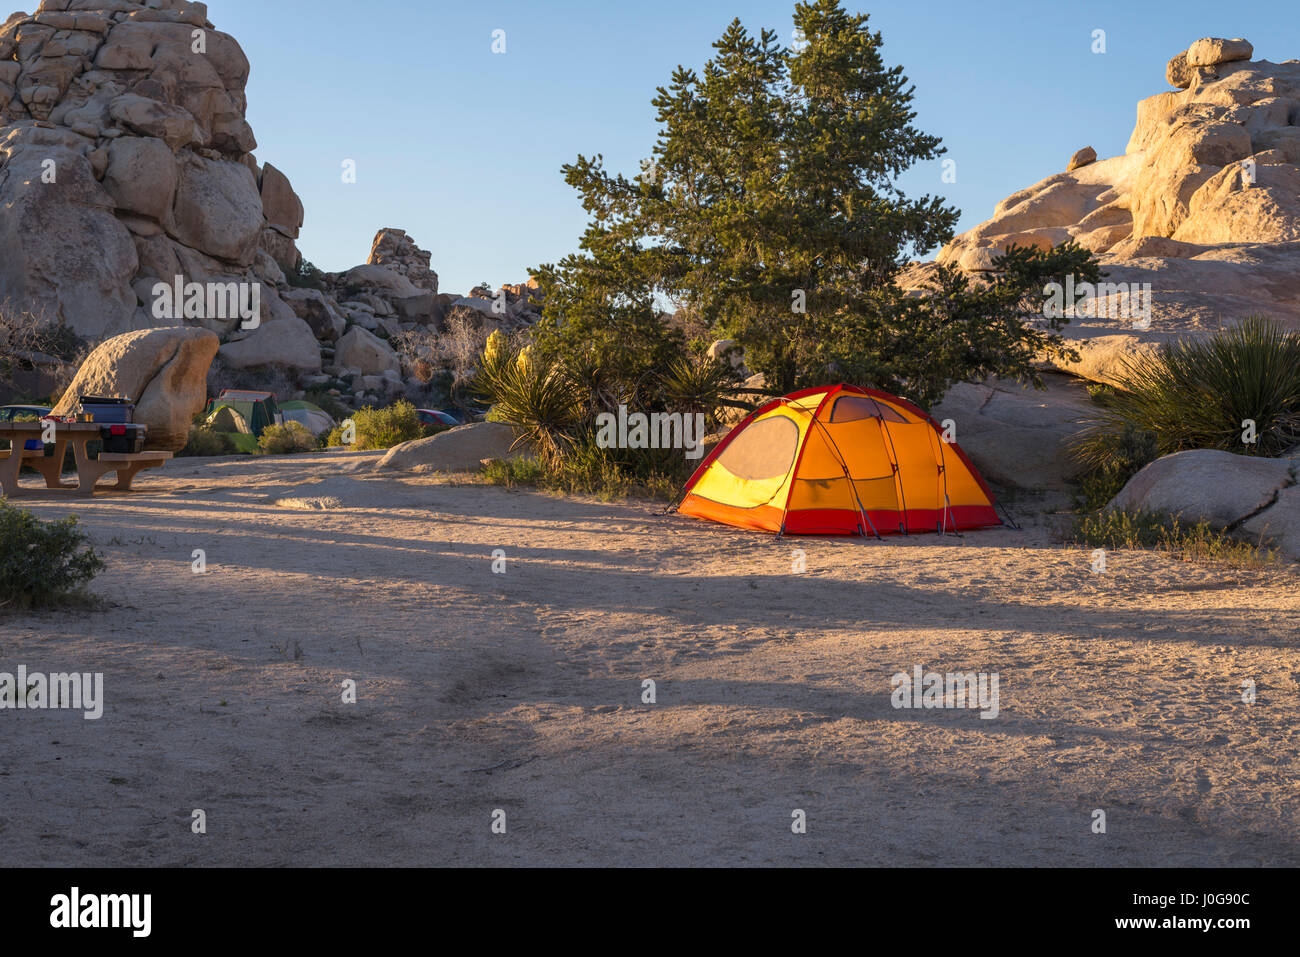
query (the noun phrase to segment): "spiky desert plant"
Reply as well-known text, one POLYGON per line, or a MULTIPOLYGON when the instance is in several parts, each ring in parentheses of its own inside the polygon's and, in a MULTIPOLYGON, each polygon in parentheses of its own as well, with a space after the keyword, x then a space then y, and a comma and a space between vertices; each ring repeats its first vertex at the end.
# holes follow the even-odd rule
POLYGON ((576 350, 564 359, 564 372, 579 395, 584 416, 593 422, 601 412, 616 412, 620 402, 627 402, 629 390, 594 344, 590 344, 585 348, 576 350))
POLYGON ((703 413, 711 420, 715 420, 717 411, 727 402, 736 386, 736 376, 728 363, 704 357, 682 356, 672 361, 658 378, 659 393, 666 408, 670 411, 686 413, 703 413))
POLYGON ((494 418, 511 424, 518 436, 517 445, 528 444, 548 463, 556 463, 572 445, 574 434, 582 423, 584 408, 580 391, 562 368, 544 362, 525 348, 500 354, 490 359, 485 355, 476 384, 480 393, 493 404, 494 418))
POLYGON ((504 334, 499 330, 494 330, 487 338, 483 352, 484 359, 489 363, 495 362, 504 356, 508 348, 508 342, 504 334))
POLYGON ((1217 449, 1244 455, 1278 456, 1300 442, 1300 336, 1266 317, 1250 316, 1236 326, 1203 340, 1187 340, 1166 344, 1155 357, 1128 361, 1116 382, 1118 389, 1107 398, 1105 411, 1076 439, 1072 450, 1084 466, 1093 470, 1114 468, 1135 433, 1152 435, 1159 456, 1190 449, 1217 449), (1247 441, 1253 423, 1254 442, 1247 441))

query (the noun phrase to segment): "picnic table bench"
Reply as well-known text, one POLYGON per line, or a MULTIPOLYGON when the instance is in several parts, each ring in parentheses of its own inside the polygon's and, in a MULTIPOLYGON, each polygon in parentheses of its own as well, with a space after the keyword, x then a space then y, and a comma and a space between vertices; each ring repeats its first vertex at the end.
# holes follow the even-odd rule
POLYGON ((117 472, 116 490, 129 490, 136 475, 144 470, 161 466, 173 457, 171 452, 113 453, 101 452, 96 460, 89 457, 88 442, 100 439, 100 425, 93 423, 55 423, 53 456, 47 456, 44 449, 25 449, 27 440, 40 440, 47 429, 44 421, 0 423, 0 439, 9 439, 12 448, 8 452, 0 451, 0 493, 9 498, 23 493, 19 483, 19 474, 24 465, 34 468, 43 476, 48 489, 67 489, 80 496, 92 496, 97 483, 105 474, 117 472), (73 450, 78 482, 74 485, 62 481, 62 465, 69 445, 73 450))

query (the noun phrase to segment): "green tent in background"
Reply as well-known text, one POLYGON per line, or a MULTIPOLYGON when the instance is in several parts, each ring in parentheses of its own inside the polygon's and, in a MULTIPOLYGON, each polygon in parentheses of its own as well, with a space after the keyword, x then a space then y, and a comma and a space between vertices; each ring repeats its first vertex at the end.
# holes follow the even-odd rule
POLYGON ((259 450, 258 437, 254 435, 245 414, 232 405, 227 404, 218 406, 205 420, 205 425, 213 431, 225 434, 238 452, 255 455, 259 450))
POLYGON ((209 401, 204 411, 205 421, 214 431, 246 434, 258 438, 266 428, 284 420, 273 393, 267 392, 239 391, 226 389, 218 397, 209 401), (213 419, 220 415, 219 424, 213 419))
POLYGON ((204 411, 204 422, 212 431, 226 434, 239 452, 249 454, 256 454, 259 450, 258 438, 267 427, 284 420, 273 393, 232 390, 223 390, 219 398, 210 400, 204 411))

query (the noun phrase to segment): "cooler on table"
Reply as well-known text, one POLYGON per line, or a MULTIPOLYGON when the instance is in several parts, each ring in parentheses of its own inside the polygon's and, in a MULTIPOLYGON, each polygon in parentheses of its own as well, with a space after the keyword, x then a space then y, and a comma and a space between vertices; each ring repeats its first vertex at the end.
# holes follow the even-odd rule
POLYGON ((147 426, 125 423, 114 423, 100 426, 100 437, 102 444, 102 452, 115 453, 137 454, 144 451, 147 430, 147 426))

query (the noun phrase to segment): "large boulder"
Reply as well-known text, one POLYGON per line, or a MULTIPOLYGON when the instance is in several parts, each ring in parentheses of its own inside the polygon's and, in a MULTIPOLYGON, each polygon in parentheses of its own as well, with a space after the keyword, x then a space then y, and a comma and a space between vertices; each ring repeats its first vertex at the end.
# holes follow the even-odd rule
POLYGON ((404 275, 384 266, 365 264, 350 269, 340 278, 345 289, 360 290, 373 290, 387 298, 405 299, 421 295, 421 291, 404 275))
POLYGON ((985 384, 957 384, 931 410, 931 416, 941 423, 986 479, 999 485, 1027 489, 1066 490, 1080 469, 1070 452, 1070 442, 1096 413, 1082 384, 1067 376, 1045 374, 1043 391, 995 380, 985 384))
POLYGON ((514 446, 515 436, 511 427, 502 423, 483 422, 460 426, 427 438, 402 443, 390 449, 376 465, 375 469, 422 470, 449 472, 477 471, 485 460, 502 459, 521 454, 514 446))
POLYGON ((400 322, 416 322, 427 325, 435 322, 435 306, 437 298, 435 294, 431 292, 414 297, 393 299, 389 304, 395 317, 400 322))
POLYGON ((340 368, 359 370, 364 375, 382 375, 386 370, 399 373, 401 369, 400 359, 394 351, 386 342, 359 326, 354 326, 335 343, 335 363, 340 368))
POLYGON ((1190 450, 1165 456, 1149 464, 1134 476, 1106 507, 1112 510, 1169 512, 1189 522, 1206 521, 1219 528, 1233 528, 1275 503, 1280 492, 1295 482, 1295 460, 1245 456, 1217 450, 1190 450))
POLYGON ((232 368, 245 368, 264 365, 280 365, 303 372, 316 373, 321 371, 321 357, 319 343, 309 324, 295 315, 263 323, 244 338, 222 345, 220 351, 221 359, 232 368))
POLYGON ((182 243, 209 255, 239 265, 250 266, 255 258, 264 221, 261 199, 254 176, 246 166, 188 154, 182 157, 179 186, 174 205, 172 222, 168 224, 168 233, 182 243))
POLYGON ((464 310, 471 310, 484 318, 495 320, 502 318, 494 308, 494 300, 480 296, 459 297, 450 304, 449 315, 461 314, 472 315, 464 310))
POLYGON ((280 294, 282 301, 286 303, 298 317, 307 322, 318 340, 329 342, 335 341, 345 332, 346 322, 336 311, 331 302, 319 291, 305 288, 288 290, 280 294))
POLYGON ((0 302, 63 323, 82 337, 94 338, 131 329, 138 300, 129 283, 139 264, 131 234, 114 215, 115 202, 96 179, 91 163, 77 149, 79 136, 27 126, 0 133, 0 302))
POLYGON ((708 359, 715 361, 728 361, 732 367, 738 368, 744 365, 744 349, 733 339, 720 339, 713 342, 708 348, 706 355, 708 359))
POLYGON ((1072 156, 1067 165, 1067 172, 1071 172, 1084 166, 1089 165, 1097 161, 1097 153, 1093 147, 1089 146, 1076 151, 1072 156))
POLYGON ((1205 246, 1233 242, 1256 243, 1282 243, 1300 240, 1300 167, 1286 163, 1271 163, 1257 166, 1251 175, 1242 164, 1226 165, 1200 185, 1188 200, 1186 217, 1173 233, 1173 240, 1205 246))
POLYGON ((1077 360, 1054 352, 1044 357, 1045 361, 1056 369, 1094 382, 1115 385, 1122 381, 1129 369, 1158 357, 1160 347, 1158 343, 1142 340, 1136 335, 1110 335, 1084 340, 1067 338, 1063 345, 1079 356, 1077 360))
POLYGON ((88 356, 54 410, 55 414, 64 415, 75 411, 79 395, 85 394, 127 397, 136 401, 135 421, 148 426, 148 448, 175 451, 186 445, 192 418, 203 409, 206 402, 206 376, 219 347, 218 337, 210 331, 198 328, 174 326, 132 332, 105 340, 88 356))
POLYGON ((1300 560, 1300 485, 1292 485, 1280 490, 1275 503, 1242 523, 1239 530, 1245 534, 1270 540, 1282 553, 1290 558, 1300 560))
POLYGON ((1210 66, 1237 61, 1249 60, 1253 54, 1253 45, 1244 39, 1203 38, 1193 43, 1186 52, 1186 61, 1189 66, 1210 66))
POLYGON ((110 105, 109 114, 114 121, 138 135, 161 139, 173 152, 196 142, 198 134, 194 118, 186 109, 134 94, 128 94, 115 98, 110 105))
POLYGON ((270 226, 290 238, 297 239, 304 220, 304 207, 285 174, 269 163, 263 167, 260 185, 260 192, 265 219, 270 226))
POLYGON ((162 223, 171 211, 178 183, 178 172, 175 157, 164 141, 151 137, 123 137, 112 141, 108 148, 108 165, 102 184, 116 202, 118 210, 146 217, 162 223))
POLYGON ((262 229, 259 240, 259 246, 260 250, 270 256, 275 263, 286 273, 296 271, 302 261, 302 256, 293 239, 270 227, 262 229))

